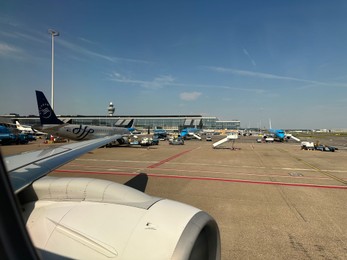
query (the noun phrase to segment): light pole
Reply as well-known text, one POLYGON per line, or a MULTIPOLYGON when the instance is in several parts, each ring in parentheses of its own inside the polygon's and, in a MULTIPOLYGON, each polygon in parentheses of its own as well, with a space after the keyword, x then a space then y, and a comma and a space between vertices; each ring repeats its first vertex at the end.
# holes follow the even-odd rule
POLYGON ((59 36, 59 32, 56 31, 52 29, 50 29, 47 31, 51 34, 52 38, 52 69, 51 86, 51 106, 53 110, 54 108, 54 36, 59 36))

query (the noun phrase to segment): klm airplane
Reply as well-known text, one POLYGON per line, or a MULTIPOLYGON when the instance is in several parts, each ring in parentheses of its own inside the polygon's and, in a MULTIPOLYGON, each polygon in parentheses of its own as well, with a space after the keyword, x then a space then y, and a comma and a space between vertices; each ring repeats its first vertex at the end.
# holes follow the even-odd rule
POLYGON ((287 141, 292 138, 293 139, 299 142, 300 142, 300 139, 293 136, 294 135, 288 134, 282 129, 273 129, 271 126, 271 120, 269 120, 270 126, 269 132, 273 135, 275 140, 280 142, 287 141))
POLYGON ((36 91, 37 102, 41 124, 45 132, 65 138, 78 141, 85 140, 89 140, 97 138, 105 137, 115 135, 114 144, 123 144, 126 140, 123 138, 131 134, 128 128, 118 127, 96 126, 91 125, 73 124, 67 124, 58 119, 42 91, 36 91))
POLYGON ((271 128, 270 127, 269 132, 275 136, 273 137, 279 141, 284 141, 285 139, 285 131, 281 129, 273 129, 271 128))
POLYGON ((198 139, 199 140, 201 140, 201 137, 197 134, 201 131, 199 129, 195 128, 184 128, 186 129, 182 129, 180 133, 180 136, 185 139, 191 139, 189 138, 194 137, 198 139))

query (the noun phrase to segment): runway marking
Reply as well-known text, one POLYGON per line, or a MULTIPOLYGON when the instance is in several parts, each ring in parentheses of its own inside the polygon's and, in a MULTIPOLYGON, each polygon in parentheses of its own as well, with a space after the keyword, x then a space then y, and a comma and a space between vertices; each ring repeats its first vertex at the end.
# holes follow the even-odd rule
POLYGON ((313 169, 314 169, 323 174, 333 179, 335 179, 335 180, 344 184, 347 185, 347 181, 343 180, 343 179, 336 176, 330 173, 328 172, 330 171, 323 171, 313 165, 312 165, 309 163, 302 160, 301 160, 303 163, 309 166, 313 169))
MULTIPOLYGON (((190 163, 184 162, 185 163, 174 162, 170 162, 167 164, 173 165, 186 166, 184 165, 195 166, 206 166, 221 167, 236 168, 257 169, 263 169, 278 170, 299 171, 312 171, 312 168, 298 168, 280 167, 276 167, 254 166, 241 165, 215 164, 194 163, 190 163)), ((94 161, 103 162, 101 161, 110 162, 116 162, 135 163, 154 163, 157 161, 146 161, 124 160, 115 160, 93 159, 76 159, 76 161, 94 161)), ((339 173, 347 173, 347 170, 328 170, 320 169, 320 171, 339 173)))
MULTIPOLYGON (((195 176, 173 175, 165 175, 161 174, 145 173, 150 177, 160 178, 183 179, 192 180, 211 181, 215 181, 235 183, 260 184, 258 185, 273 185, 286 186, 299 187, 314 188, 337 189, 347 189, 347 186, 329 185, 310 184, 302 183, 290 183, 282 182, 260 181, 256 181, 240 179, 231 179, 221 178, 209 177, 195 176)), ((67 173, 91 174, 100 175, 104 174, 105 175, 110 175, 131 176, 135 176, 139 173, 117 172, 106 172, 98 171, 100 172, 92 171, 68 170, 54 170, 54 172, 67 173)))
POLYGON ((119 160, 111 159, 113 160, 109 159, 90 159, 78 158, 74 160, 77 161, 90 161, 101 162, 99 161, 108 162, 119 162, 136 163, 142 163, 140 164, 147 163, 153 163, 157 162, 153 160, 149 161, 145 161, 129 160, 119 160))
POLYGON ((192 151, 193 150, 195 149, 190 149, 192 150, 187 150, 175 155, 161 161, 157 163, 151 165, 146 168, 156 168, 167 162, 168 162, 181 156, 184 154, 185 154, 192 151))
MULTIPOLYGON (((301 176, 298 174, 293 174, 289 173, 288 175, 272 174, 260 174, 254 173, 234 172, 236 171, 231 172, 213 171, 214 174, 233 175, 253 176, 264 177, 273 177, 299 179, 297 178, 304 179, 312 179, 329 180, 331 179, 327 177, 313 176, 301 176)), ((211 171, 203 170, 197 169, 199 170, 191 170, 172 168, 165 168, 155 169, 153 170, 168 171, 185 172, 194 173, 198 172, 199 173, 211 173, 211 171)), ((102 168, 108 168, 108 169, 105 170, 110 171, 118 171, 118 169, 113 168, 109 168, 111 166, 106 165, 104 166, 94 165, 96 166, 91 165, 73 164, 69 164, 70 167, 74 167, 95 168, 99 169, 102 168)), ((139 167, 123 166, 115 165, 114 167, 120 168, 123 169, 127 169, 142 170, 143 168, 144 167, 139 167)), ((276 170, 288 170, 288 168, 279 168, 276 170)))
POLYGON ((302 159, 297 157, 289 152, 290 151, 285 150, 282 148, 277 148, 277 150, 287 153, 290 156, 300 162, 317 171, 318 172, 323 174, 337 181, 343 183, 341 184, 347 185, 347 181, 343 180, 343 179, 336 176, 332 174, 328 171, 324 171, 317 167, 309 163, 302 159))

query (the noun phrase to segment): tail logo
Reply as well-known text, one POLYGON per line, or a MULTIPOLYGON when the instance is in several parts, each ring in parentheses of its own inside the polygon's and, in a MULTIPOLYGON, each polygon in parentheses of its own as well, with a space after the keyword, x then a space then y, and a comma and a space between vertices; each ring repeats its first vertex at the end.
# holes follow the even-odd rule
POLYGON ((45 103, 41 105, 40 104, 39 111, 40 115, 44 118, 46 119, 50 118, 52 114, 49 108, 49 104, 45 103))
POLYGON ((81 140, 87 137, 89 134, 94 133, 94 129, 90 128, 87 127, 89 126, 84 126, 84 127, 83 129, 81 124, 79 127, 80 128, 75 128, 71 131, 75 134, 76 134, 78 139, 81 140))

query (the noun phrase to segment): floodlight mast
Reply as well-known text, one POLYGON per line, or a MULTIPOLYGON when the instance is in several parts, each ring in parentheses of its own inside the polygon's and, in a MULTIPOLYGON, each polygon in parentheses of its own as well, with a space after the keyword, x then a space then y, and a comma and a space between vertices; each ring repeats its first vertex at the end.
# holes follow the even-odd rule
POLYGON ((51 106, 53 110, 54 108, 54 38, 55 36, 59 36, 59 32, 56 31, 52 29, 50 29, 47 31, 51 34, 52 38, 52 68, 51 85, 51 106))

